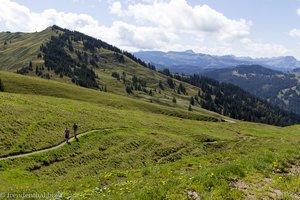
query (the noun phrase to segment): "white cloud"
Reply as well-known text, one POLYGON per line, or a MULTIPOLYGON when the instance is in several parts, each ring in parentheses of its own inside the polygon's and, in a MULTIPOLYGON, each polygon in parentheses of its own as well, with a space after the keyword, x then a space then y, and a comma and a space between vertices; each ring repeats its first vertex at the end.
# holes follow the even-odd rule
POLYGON ((269 57, 280 56, 284 55, 288 53, 288 49, 286 48, 282 45, 272 43, 254 42, 249 39, 245 40, 244 39, 243 44, 244 52, 246 52, 249 54, 246 56, 261 57, 269 57))
MULTIPOLYGON (((291 30, 290 30, 288 34, 289 34, 289 36, 296 38, 300 38, 300 29, 295 28, 291 30)), ((300 17, 300 7, 297 11, 297 13, 300 17)))
POLYGON ((298 29, 293 29, 289 31, 289 35, 292 37, 299 37, 300 39, 300 30, 298 29))
POLYGON ((300 7, 297 11, 297 13, 300 17, 300 7))
POLYGON ((9 0, 2 0, 1 2, 2 6, 0 8, 0 21, 4 22, 4 23, 8 30, 13 31, 22 31, 26 32, 41 31, 47 27, 55 24, 59 26, 64 27, 71 29, 75 29, 83 27, 89 25, 98 26, 98 22, 90 16, 85 14, 79 14, 71 13, 59 12, 53 9, 48 9, 40 13, 31 12, 27 7, 21 5, 16 3, 9 0))
POLYGON ((177 39, 178 37, 176 34, 165 32, 159 28, 156 27, 138 26, 133 25, 129 24, 119 21, 113 23, 111 30, 117 33, 118 33, 117 39, 119 44, 122 46, 130 47, 133 46, 138 49, 153 49, 157 47, 164 48, 169 45, 177 39))
POLYGON ((248 36, 251 24, 252 23, 243 19, 237 20, 233 20, 226 17, 222 14, 211 8, 207 5, 199 5, 192 7, 184 0, 157 1, 150 4, 143 4, 141 3, 129 5, 127 9, 123 11, 127 16, 131 16, 135 19, 137 23, 143 24, 148 23, 153 26, 157 26, 166 29, 170 31, 187 32, 197 35, 203 36, 204 35, 211 34, 215 35, 217 39, 222 41, 242 38, 248 36))
MULTIPOLYGON (((89 35, 103 40, 126 50, 180 50, 193 49, 199 52, 221 55, 230 54, 259 57, 264 56, 274 56, 286 54, 287 52, 286 48, 281 45, 269 43, 255 42, 250 39, 250 32, 251 22, 243 19, 235 20, 227 17, 206 5, 191 6, 184 0, 143 0, 142 3, 137 3, 133 0, 122 1, 109 0, 110 8, 110 13, 123 17, 108 26, 101 25, 96 19, 87 14, 83 14, 60 12, 54 9, 48 9, 41 12, 32 12, 30 9, 11 0, 1 0, 0 15, 0 24, 4 25, 6 31, 17 31, 28 32, 41 31, 47 27, 55 24, 61 27, 79 31, 89 35), (125 2, 129 2, 129 6, 124 9, 125 2)), ((300 35, 299 30, 295 29, 290 35, 300 35)))
MULTIPOLYGON (((300 37, 300 29, 293 28, 295 29, 290 30, 288 34, 290 35, 288 36, 295 37, 300 37)), ((300 8, 298 8, 297 11, 297 15, 299 15, 300 17, 300 8)))
MULTIPOLYGON (((73 30, 77 30, 84 33, 95 37, 116 45, 130 49, 143 49, 164 48, 177 39, 177 35, 173 33, 167 32, 157 27, 145 26, 138 26, 120 21, 116 21, 109 27, 104 26, 99 24, 97 20, 90 16, 85 14, 59 12, 53 9, 47 9, 40 13, 32 12, 26 7, 9 0, 3 0, 2 5, 0 8, 0 22, 3 21, 8 31, 20 31, 29 32, 40 31, 50 26, 55 24, 59 26, 73 30)), ((114 2, 110 10, 114 13, 118 13, 122 7, 120 2, 114 2)))
POLYGON ((0 13, 0 21, 3 21, 5 25, 8 29, 13 31, 15 30, 19 30, 28 31, 27 27, 27 23, 30 19, 30 10, 26 7, 10 1, 8 0, 4 0, 1 2, 0 13))
POLYGON ((121 2, 117 1, 115 3, 114 1, 110 7, 110 11, 113 15, 114 14, 121 16, 122 14, 122 6, 121 2))
POLYGON ((137 26, 120 21, 116 21, 110 26, 112 27, 98 26, 96 27, 91 25, 86 26, 75 29, 79 31, 113 44, 125 49, 134 51, 142 49, 153 49, 157 48, 161 49, 165 49, 174 43, 178 40, 178 36, 176 34, 164 32, 164 31, 158 28, 153 27, 141 26, 137 26))

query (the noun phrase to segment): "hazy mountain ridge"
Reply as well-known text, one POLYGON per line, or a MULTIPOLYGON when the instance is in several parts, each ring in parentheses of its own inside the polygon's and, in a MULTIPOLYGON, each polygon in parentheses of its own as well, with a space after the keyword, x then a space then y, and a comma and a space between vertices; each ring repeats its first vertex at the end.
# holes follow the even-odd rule
POLYGON ((238 65, 247 65, 258 64, 268 68, 275 69, 281 71, 291 71, 296 68, 300 67, 300 63, 297 59, 292 56, 287 56, 268 58, 259 58, 241 57, 237 57, 232 55, 218 56, 210 55, 208 54, 196 53, 191 50, 180 52, 171 51, 167 52, 155 51, 142 51, 134 53, 134 55, 143 60, 154 64, 161 69, 164 68, 169 68, 171 71, 181 73, 192 74, 201 72, 202 70, 216 68, 223 68, 232 67, 238 65))

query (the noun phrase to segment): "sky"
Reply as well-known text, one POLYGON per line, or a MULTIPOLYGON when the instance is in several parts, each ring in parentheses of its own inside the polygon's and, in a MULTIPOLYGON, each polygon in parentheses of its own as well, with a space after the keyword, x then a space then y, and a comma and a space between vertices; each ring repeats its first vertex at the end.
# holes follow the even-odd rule
POLYGON ((257 57, 294 56, 300 60, 300 0, 170 0, 53 0, 49 1, 43 0, 0 0, 0 31, 23 32, 31 32, 40 31, 54 24, 67 29, 79 31, 107 42, 127 51, 151 50, 174 51, 194 50, 194 52, 218 55, 231 55, 257 57))

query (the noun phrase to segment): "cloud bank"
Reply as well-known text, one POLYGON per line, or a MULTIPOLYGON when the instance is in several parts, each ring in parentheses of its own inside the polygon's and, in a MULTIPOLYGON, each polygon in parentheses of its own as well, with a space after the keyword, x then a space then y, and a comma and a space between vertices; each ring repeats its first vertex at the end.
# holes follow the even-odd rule
MULTIPOLYGON (((252 22, 245 19, 230 19, 223 14, 206 5, 200 5, 192 6, 188 4, 186 0, 144 0, 139 3, 130 0, 126 5, 123 1, 117 1, 109 0, 110 4, 109 10, 114 20, 110 26, 101 25, 98 20, 89 15, 67 12, 61 12, 54 9, 47 9, 41 12, 33 12, 27 7, 19 4, 10 0, 1 0, 0 15, 0 21, 8 31, 18 31, 29 32, 40 31, 50 26, 55 24, 61 27, 79 31, 125 49, 133 51, 138 50, 181 50, 192 49, 206 53, 217 54, 229 54, 255 56, 277 56, 287 53, 287 49, 281 45, 275 44, 254 42, 250 39, 252 22)), ((289 32, 291 36, 300 36, 300 31, 295 29, 289 32)))

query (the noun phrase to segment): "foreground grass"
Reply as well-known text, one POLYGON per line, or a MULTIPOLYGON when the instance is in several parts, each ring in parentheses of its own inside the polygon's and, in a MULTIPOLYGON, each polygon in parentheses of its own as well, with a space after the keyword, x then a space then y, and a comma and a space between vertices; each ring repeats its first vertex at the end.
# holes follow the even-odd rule
MULTIPOLYGON (((192 133, 193 128, 192 124, 186 124, 181 131, 175 132, 167 121, 160 122, 171 130, 151 130, 147 125, 142 128, 134 127, 127 127, 103 131, 96 131, 88 135, 83 136, 79 141, 50 152, 34 155, 29 157, 0 162, 0 178, 1 182, 0 191, 15 193, 25 191, 26 193, 43 192, 61 193, 61 199, 73 198, 71 199, 187 199, 188 191, 194 191, 205 199, 226 199, 263 198, 288 199, 293 199, 299 195, 299 174, 292 172, 291 167, 300 165, 299 154, 299 140, 288 134, 283 140, 278 133, 270 132, 268 136, 261 136, 255 131, 244 134, 242 130, 243 124, 228 124, 220 126, 211 122, 199 122, 204 127, 215 129, 211 134, 200 129, 197 133, 192 133), (225 131, 224 134, 214 134, 223 129, 227 130, 239 130, 240 134, 225 131), (246 190, 234 185, 239 182, 247 185, 246 190), (280 196, 276 196, 275 191, 281 191, 280 196)), ((260 131, 267 135, 267 127, 260 131)), ((263 128, 259 126, 252 125, 252 127, 263 128)))
POLYGON ((189 192, 194 191, 204 199, 232 199, 270 197, 274 196, 275 191, 281 191, 281 197, 292 199, 299 194, 299 174, 291 169, 299 167, 299 134, 300 128, 296 126, 283 128, 259 124, 238 122, 234 123, 208 122, 175 117, 138 110, 120 109, 98 104, 52 97, 20 94, 1 93, 1 125, 2 155, 30 151, 52 145, 63 140, 62 129, 74 121, 78 121, 82 132, 90 129, 109 126, 112 130, 100 131, 95 131, 87 135, 82 136, 79 141, 48 152, 11 160, 0 161, 0 191, 6 193, 58 192, 62 195, 60 199, 108 199, 186 199, 189 192), (247 186, 245 190, 240 188, 234 183, 242 183, 247 186))

